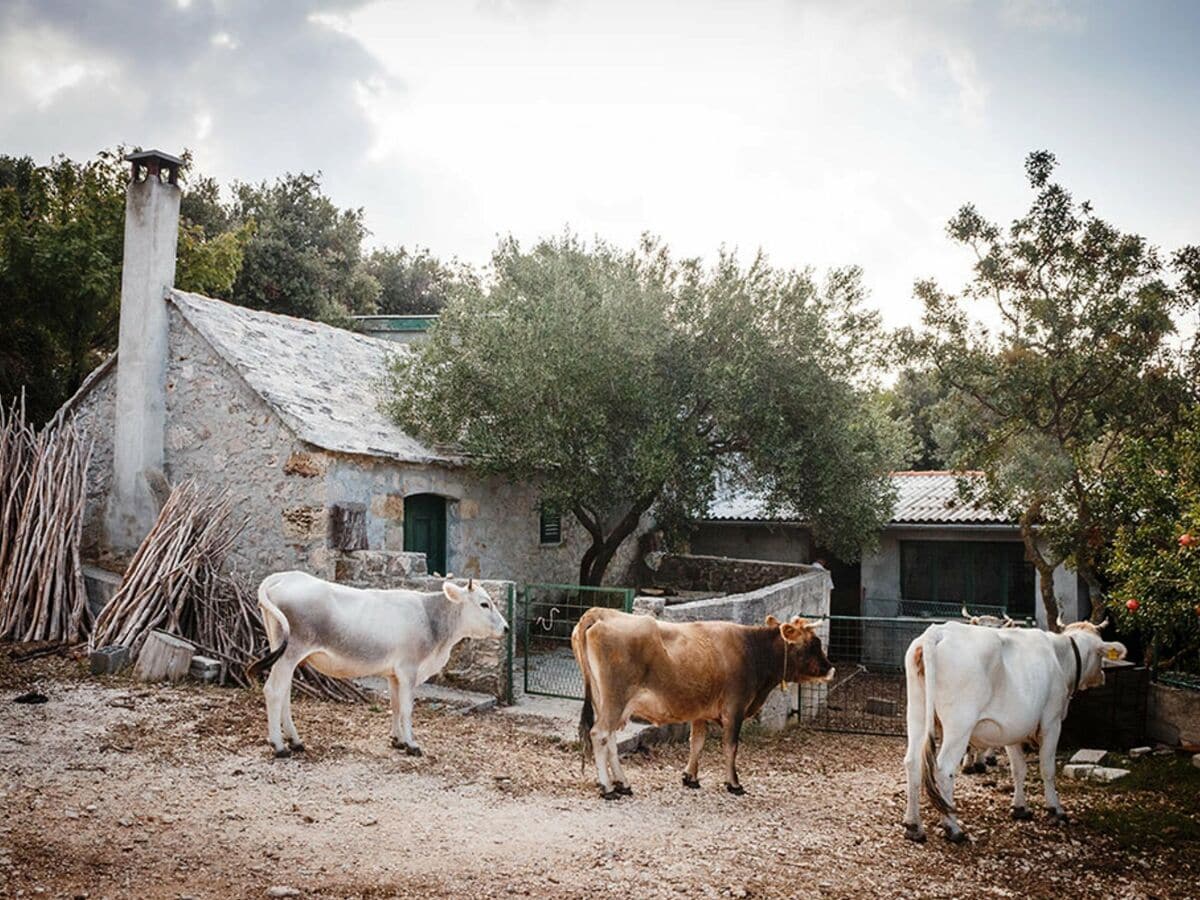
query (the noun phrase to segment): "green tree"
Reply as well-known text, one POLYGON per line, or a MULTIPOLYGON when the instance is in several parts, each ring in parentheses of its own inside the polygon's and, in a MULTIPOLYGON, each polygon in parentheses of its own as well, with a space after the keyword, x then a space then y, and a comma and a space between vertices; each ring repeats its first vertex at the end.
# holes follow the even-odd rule
POLYGON ((950 393, 934 369, 907 367, 901 370, 894 385, 882 393, 889 414, 896 421, 907 425, 912 432, 914 445, 910 464, 914 469, 924 471, 944 469, 948 466, 939 445, 940 424, 942 415, 942 404, 950 393))
POLYGON ((1141 632, 1149 656, 1155 647, 1160 655, 1146 661, 1200 673, 1200 408, 1189 409, 1183 426, 1174 435, 1130 441, 1122 448, 1106 486, 1112 507, 1120 514, 1114 542, 1106 570, 1112 581, 1113 608, 1125 633, 1141 632))
POLYGON ((725 252, 711 269, 694 260, 675 261, 664 246, 648 238, 632 253, 598 242, 590 248, 569 234, 525 250, 510 238, 493 255, 494 283, 453 293, 428 344, 398 364, 390 385, 390 411, 402 425, 431 440, 459 445, 481 471, 539 484, 543 501, 573 514, 592 539, 580 562, 580 583, 600 584, 615 553, 649 509, 665 520, 705 510, 720 472, 752 479, 772 503, 810 520, 821 542, 852 559, 888 518, 893 503, 888 472, 900 457, 904 438, 862 378, 881 346, 877 317, 861 310, 863 291, 858 270, 836 271, 819 287, 809 273, 774 270, 760 256, 747 268, 725 252))
POLYGON ((361 209, 341 210, 321 190, 319 174, 287 174, 271 184, 234 184, 234 199, 228 210, 232 223, 253 223, 253 232, 245 246, 242 265, 233 286, 231 300, 239 305, 302 317, 344 324, 348 315, 373 313, 380 291, 379 283, 369 274, 362 258, 362 241, 367 234, 361 209))
POLYGON ((417 248, 411 251, 401 247, 396 249, 382 249, 374 251, 367 259, 367 271, 379 283, 381 290, 376 306, 378 313, 400 315, 438 314, 458 281, 472 278, 464 266, 453 267, 442 263, 425 248, 417 248))
MULTIPOLYGON (((5 339, 0 345, 0 398, 14 397, 24 390, 31 419, 45 421, 79 386, 86 376, 116 346, 124 228, 124 193, 128 175, 120 147, 81 164, 61 156, 40 167, 31 158, 0 156, 0 327, 5 339)), ((240 264, 240 249, 248 230, 209 234, 185 217, 182 221, 176 284, 185 289, 211 293, 227 292, 240 264)))
POLYGON ((1196 303, 1195 249, 1185 247, 1169 264, 1141 236, 1122 232, 1095 215, 1089 202, 1076 203, 1067 190, 1050 179, 1056 162, 1049 152, 1034 152, 1025 165, 1034 197, 1030 210, 1004 231, 967 204, 948 224, 949 237, 975 252, 974 276, 958 295, 947 294, 931 281, 919 282, 915 292, 924 304, 923 333, 907 336, 907 347, 919 363, 932 366, 953 394, 945 409, 948 429, 957 439, 953 457, 956 464, 982 468, 987 476, 983 498, 992 508, 1019 518, 1027 552, 1041 577, 1043 603, 1051 625, 1059 616, 1050 573, 1063 560, 1088 581, 1095 619, 1104 614, 1103 555, 1116 528, 1102 488, 1124 442, 1166 428, 1182 408, 1179 368, 1168 341, 1175 316, 1196 303), (986 326, 970 314, 989 308, 992 318, 986 326))

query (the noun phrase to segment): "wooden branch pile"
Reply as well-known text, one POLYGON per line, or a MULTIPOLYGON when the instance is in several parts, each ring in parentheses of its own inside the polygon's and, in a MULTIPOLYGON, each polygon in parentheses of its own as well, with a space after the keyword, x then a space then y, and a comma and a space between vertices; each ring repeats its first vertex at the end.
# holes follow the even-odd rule
MULTIPOLYGON (((246 687, 245 666, 269 652, 255 596, 234 577, 222 572, 225 557, 247 522, 234 520, 231 499, 227 492, 207 493, 190 480, 172 488, 156 522, 131 561, 119 589, 99 615, 90 640, 91 648, 114 644, 129 646, 131 659, 136 659, 152 629, 160 629, 193 642, 201 653, 226 663, 227 678, 246 687)), ((366 700, 366 693, 351 683, 327 677, 303 667, 297 672, 296 685, 307 694, 345 701, 366 700)))
POLYGON ((90 623, 80 553, 91 445, 72 421, 54 421, 39 433, 26 421, 23 398, 6 409, 0 405, 0 640, 81 642, 86 636, 90 623))
POLYGON ((191 624, 196 600, 212 594, 225 556, 245 524, 232 519, 232 502, 227 492, 210 493, 200 489, 192 479, 173 487, 156 521, 125 570, 121 586, 99 614, 89 642, 91 648, 115 644, 126 646, 135 659, 150 631, 157 628, 184 637, 191 624))

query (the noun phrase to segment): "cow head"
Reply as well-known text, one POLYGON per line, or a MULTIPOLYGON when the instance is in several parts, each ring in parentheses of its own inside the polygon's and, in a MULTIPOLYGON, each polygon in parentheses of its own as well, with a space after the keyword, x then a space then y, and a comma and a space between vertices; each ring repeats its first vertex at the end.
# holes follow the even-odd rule
POLYGON ((1102 639, 1100 632, 1100 627, 1088 621, 1082 621, 1069 624, 1062 629, 1062 633, 1071 636, 1078 647, 1081 665, 1079 686, 1080 690, 1102 686, 1105 682, 1102 664, 1103 659, 1117 660, 1125 658, 1127 651, 1125 646, 1119 642, 1109 642, 1102 639))
POLYGON ((831 681, 834 675, 834 668, 823 651, 821 640, 810 624, 797 615, 789 622, 781 623, 772 616, 767 616, 766 625, 778 629, 785 643, 785 650, 787 654, 785 670, 787 680, 796 682, 831 681))
POLYGON ((447 599, 461 608, 461 626, 465 636, 475 638, 497 638, 508 632, 508 624, 488 594, 480 585, 476 585, 472 577, 465 588, 460 587, 449 581, 443 583, 443 592, 447 599))

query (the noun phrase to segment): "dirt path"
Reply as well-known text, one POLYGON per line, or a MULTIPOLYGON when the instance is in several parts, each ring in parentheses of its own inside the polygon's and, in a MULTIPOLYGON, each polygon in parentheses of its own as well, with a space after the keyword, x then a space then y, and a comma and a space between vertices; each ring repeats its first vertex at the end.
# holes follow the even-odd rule
MULTIPOLYGON (((26 663, 0 672, 0 896, 177 897, 263 897, 272 886, 291 886, 307 897, 476 896, 575 896, 598 892, 619 896, 818 896, 843 897, 1058 896, 1186 896, 1198 882, 1197 843, 1133 852, 1081 825, 1009 822, 1007 786, 965 779, 959 802, 973 842, 954 848, 937 839, 919 847, 902 840, 902 745, 899 740, 794 732, 778 737, 749 736, 740 766, 749 794, 738 799, 721 790, 718 748, 710 744, 702 765, 703 790, 686 792, 677 782, 686 751, 674 745, 632 759, 627 767, 637 796, 613 804, 599 800, 573 749, 523 733, 509 715, 466 716, 419 707, 416 725, 427 755, 413 760, 387 748, 387 715, 383 710, 295 700, 297 723, 310 749, 304 757, 274 761, 262 741, 263 713, 259 697, 235 690, 138 686, 121 680, 82 680, 74 663, 26 663), (17 705, 10 698, 34 685, 50 697, 45 705, 17 705)), ((1074 812, 1100 796, 1097 789, 1068 789, 1065 800, 1074 812)))

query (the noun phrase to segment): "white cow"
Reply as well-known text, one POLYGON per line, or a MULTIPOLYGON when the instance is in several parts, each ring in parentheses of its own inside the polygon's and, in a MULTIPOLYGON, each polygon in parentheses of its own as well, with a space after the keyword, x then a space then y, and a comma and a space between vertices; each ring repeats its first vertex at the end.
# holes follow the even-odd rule
POLYGON ((391 745, 415 757, 422 754, 412 734, 412 713, 415 688, 442 669, 455 645, 464 638, 497 638, 509 631, 507 623, 486 592, 471 580, 465 589, 446 580, 441 591, 429 593, 407 590, 364 590, 326 582, 301 571, 270 574, 260 585, 257 597, 272 652, 246 670, 252 679, 268 668, 272 669, 264 687, 268 724, 268 740, 280 758, 304 749, 291 715, 290 693, 293 674, 298 665, 307 664, 322 673, 342 679, 381 675, 389 679, 392 717, 391 745))
MULTIPOLYGON (((962 769, 963 774, 981 774, 986 773, 988 768, 997 765, 998 748, 993 747, 983 748, 969 747, 963 760, 962 769)), ((990 615, 971 615, 964 603, 962 607, 962 617, 971 625, 993 628, 1008 628, 1019 627, 1017 622, 1006 614, 1002 618, 990 615)))
POLYGON ((1127 651, 1121 643, 1103 641, 1097 626, 1087 622, 1072 623, 1056 634, 1034 629, 995 629, 950 622, 931 626, 911 644, 906 654, 908 744, 905 759, 907 779, 906 838, 920 842, 926 840, 918 806, 921 786, 941 816, 947 839, 959 843, 967 838, 955 817, 953 794, 955 771, 967 747, 1005 746, 1010 761, 1014 783, 1013 819, 1031 819, 1025 803, 1026 764, 1021 745, 1027 738, 1038 742, 1046 806, 1057 820, 1065 819, 1055 787, 1055 755, 1061 726, 1073 692, 1104 684, 1102 658, 1122 659, 1127 651), (940 723, 942 748, 935 747, 935 732, 940 723))

